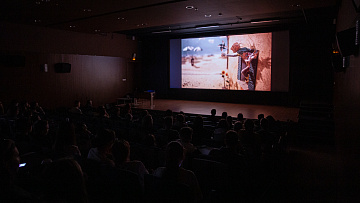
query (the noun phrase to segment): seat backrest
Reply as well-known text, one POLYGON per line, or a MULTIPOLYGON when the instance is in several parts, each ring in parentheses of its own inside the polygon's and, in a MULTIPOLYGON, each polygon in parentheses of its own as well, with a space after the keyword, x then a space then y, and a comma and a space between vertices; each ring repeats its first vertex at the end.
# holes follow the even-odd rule
POLYGON ((228 167, 226 164, 219 162, 211 160, 204 159, 194 158, 192 164, 192 169, 196 176, 198 180, 200 187, 201 188, 204 195, 208 195, 211 191, 216 191, 220 193, 224 193, 227 188, 229 183, 227 171, 228 171, 228 167))
POLYGON ((173 181, 168 181, 152 175, 150 174, 145 174, 144 178, 145 186, 145 199, 151 202, 186 202, 195 202, 195 195, 188 185, 187 185, 173 181))

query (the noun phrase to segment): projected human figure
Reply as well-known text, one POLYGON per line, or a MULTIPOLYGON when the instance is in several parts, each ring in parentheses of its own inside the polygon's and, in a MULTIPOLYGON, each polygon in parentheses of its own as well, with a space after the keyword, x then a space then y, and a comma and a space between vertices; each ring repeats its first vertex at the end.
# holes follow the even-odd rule
POLYGON ((239 57, 238 66, 238 72, 237 79, 241 81, 246 81, 248 84, 248 90, 255 90, 256 78, 258 59, 259 50, 254 49, 256 48, 250 49, 246 47, 241 47, 239 43, 235 42, 232 46, 231 49, 235 54, 228 54, 227 56, 231 57, 235 57, 237 56, 239 57))
POLYGON ((225 43, 222 39, 222 43, 218 45, 220 49, 220 50, 222 53, 224 49, 225 51, 226 47, 225 43))

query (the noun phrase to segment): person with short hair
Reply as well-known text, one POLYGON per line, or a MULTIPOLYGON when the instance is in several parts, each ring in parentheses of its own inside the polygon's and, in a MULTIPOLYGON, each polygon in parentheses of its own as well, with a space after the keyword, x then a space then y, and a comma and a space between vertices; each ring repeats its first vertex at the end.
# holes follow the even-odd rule
POLYGON ((139 176, 139 180, 142 186, 144 187, 144 175, 149 173, 145 166, 144 165, 141 161, 134 160, 130 160, 130 143, 125 140, 116 140, 112 148, 112 153, 114 158, 115 164, 116 167, 121 169, 130 171, 135 173, 139 176))

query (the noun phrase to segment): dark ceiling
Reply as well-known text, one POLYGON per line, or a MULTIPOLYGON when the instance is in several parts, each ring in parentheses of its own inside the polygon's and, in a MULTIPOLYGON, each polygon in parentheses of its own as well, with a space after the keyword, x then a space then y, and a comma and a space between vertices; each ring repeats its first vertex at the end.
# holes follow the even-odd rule
POLYGON ((190 33, 256 27, 262 26, 301 23, 306 23, 311 20, 309 16, 322 15, 322 11, 329 12, 329 8, 332 8, 331 12, 334 10, 337 0, 218 0, 109 0, 2 0, 0 11, 0 20, 8 22, 34 25, 78 32, 102 34, 113 33, 121 33, 131 35, 142 35, 168 33, 168 34, 181 33, 190 33))

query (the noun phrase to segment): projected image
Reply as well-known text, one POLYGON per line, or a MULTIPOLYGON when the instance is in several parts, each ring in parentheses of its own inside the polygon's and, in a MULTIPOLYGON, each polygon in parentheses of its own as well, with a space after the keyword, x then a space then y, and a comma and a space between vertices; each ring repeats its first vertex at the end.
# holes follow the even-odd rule
POLYGON ((258 34, 238 35, 201 38, 181 39, 182 57, 182 63, 181 67, 182 75, 182 88, 215 89, 242 90, 271 91, 271 51, 272 37, 271 33, 256 33, 258 34))

